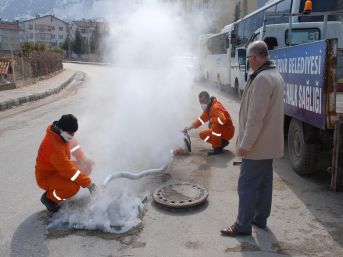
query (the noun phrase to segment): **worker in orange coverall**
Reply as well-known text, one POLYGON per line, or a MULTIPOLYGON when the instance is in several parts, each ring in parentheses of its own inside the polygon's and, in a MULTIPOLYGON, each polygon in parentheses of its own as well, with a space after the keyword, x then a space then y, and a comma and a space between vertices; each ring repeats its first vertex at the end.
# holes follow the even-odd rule
POLYGON ((71 114, 61 116, 60 120, 54 122, 47 128, 45 137, 41 143, 36 160, 35 173, 36 181, 39 187, 46 191, 41 197, 41 201, 46 207, 49 212, 57 212, 60 207, 60 203, 73 196, 79 191, 80 187, 88 188, 91 194, 95 193, 96 187, 88 176, 91 173, 94 162, 86 157, 77 141, 73 138, 75 133, 78 129, 78 123, 76 117, 71 114), (70 160, 72 155, 76 161, 70 160))
POLYGON ((214 97, 210 97, 208 92, 204 91, 199 94, 199 101, 203 112, 199 118, 192 123, 192 125, 185 128, 184 131, 185 132, 199 127, 209 121, 209 128, 204 130, 199 133, 200 138, 206 142, 212 144, 212 150, 208 152, 208 155, 215 155, 223 153, 223 148, 229 144, 229 140, 234 136, 234 127, 230 116, 228 112, 218 100, 214 97))

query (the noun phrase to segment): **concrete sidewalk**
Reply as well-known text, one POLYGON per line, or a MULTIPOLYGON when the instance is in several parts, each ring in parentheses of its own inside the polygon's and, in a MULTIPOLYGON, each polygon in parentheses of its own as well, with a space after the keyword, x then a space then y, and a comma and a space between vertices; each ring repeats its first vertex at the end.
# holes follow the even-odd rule
POLYGON ((85 73, 69 69, 66 69, 57 75, 51 78, 40 81, 30 86, 10 90, 0 91, 0 112, 22 104, 35 101, 42 99, 51 95, 57 94, 75 80, 81 80, 85 77, 85 73))

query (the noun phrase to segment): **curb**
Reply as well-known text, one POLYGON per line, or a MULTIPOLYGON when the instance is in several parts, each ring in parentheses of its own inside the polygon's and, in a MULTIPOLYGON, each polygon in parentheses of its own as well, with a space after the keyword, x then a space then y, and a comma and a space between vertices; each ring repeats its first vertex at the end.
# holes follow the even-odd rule
POLYGON ((80 64, 91 65, 106 66, 113 66, 113 64, 109 63, 95 62, 79 61, 75 61, 63 60, 63 63, 67 63, 80 64))
POLYGON ((60 92, 65 88, 73 81, 77 78, 77 80, 82 80, 85 78, 86 74, 82 72, 77 71, 68 79, 58 86, 54 88, 51 88, 43 92, 36 93, 18 97, 16 98, 0 102, 0 111, 4 111, 11 108, 30 102, 34 102, 52 95, 58 94, 60 92))

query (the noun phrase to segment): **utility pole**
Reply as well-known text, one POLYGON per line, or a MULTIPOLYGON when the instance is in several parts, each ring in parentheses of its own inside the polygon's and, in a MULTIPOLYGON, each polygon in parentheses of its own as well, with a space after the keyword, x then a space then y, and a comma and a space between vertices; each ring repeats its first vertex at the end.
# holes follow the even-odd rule
POLYGON ((70 52, 71 54, 70 49, 71 51, 70 47, 71 49, 70 43, 71 39, 70 36, 71 26, 68 25, 67 28, 68 26, 68 58, 70 61, 70 52))
POLYGON ((13 49, 11 46, 11 64, 13 75, 13 79, 15 84, 16 82, 16 80, 14 66, 14 58, 13 49))
POLYGON ((242 0, 242 17, 246 15, 247 15, 248 11, 248 5, 247 0, 242 0))

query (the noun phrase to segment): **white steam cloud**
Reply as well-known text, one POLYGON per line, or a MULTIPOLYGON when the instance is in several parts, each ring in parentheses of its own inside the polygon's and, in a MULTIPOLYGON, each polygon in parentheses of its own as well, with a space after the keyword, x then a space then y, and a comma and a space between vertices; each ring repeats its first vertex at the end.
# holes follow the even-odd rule
MULTIPOLYGON (((106 74, 89 89, 89 96, 85 101, 89 102, 89 107, 79 119, 81 131, 80 140, 85 150, 91 154, 96 163, 96 167, 91 176, 97 185, 101 184, 105 177, 118 171, 133 171, 159 167, 169 162, 172 148, 183 145, 183 136, 180 130, 185 126, 184 115, 189 106, 189 93, 192 83, 192 73, 188 66, 191 62, 189 57, 192 53, 195 38, 204 22, 202 20, 197 23, 186 21, 178 5, 160 4, 156 1, 138 5, 130 5, 128 1, 120 1, 115 4, 109 4, 107 15, 111 30, 111 37, 107 44, 107 50, 114 67, 104 67, 106 74)), ((137 216, 142 207, 141 200, 155 189, 143 184, 134 184, 129 181, 119 180, 112 182, 110 187, 100 192, 98 196, 91 200, 88 195, 84 193, 86 204, 65 204, 61 211, 52 218, 50 228, 62 226, 90 229, 98 229, 108 232, 123 232, 139 223, 137 216), (113 226, 121 227, 116 230, 113 226)))

